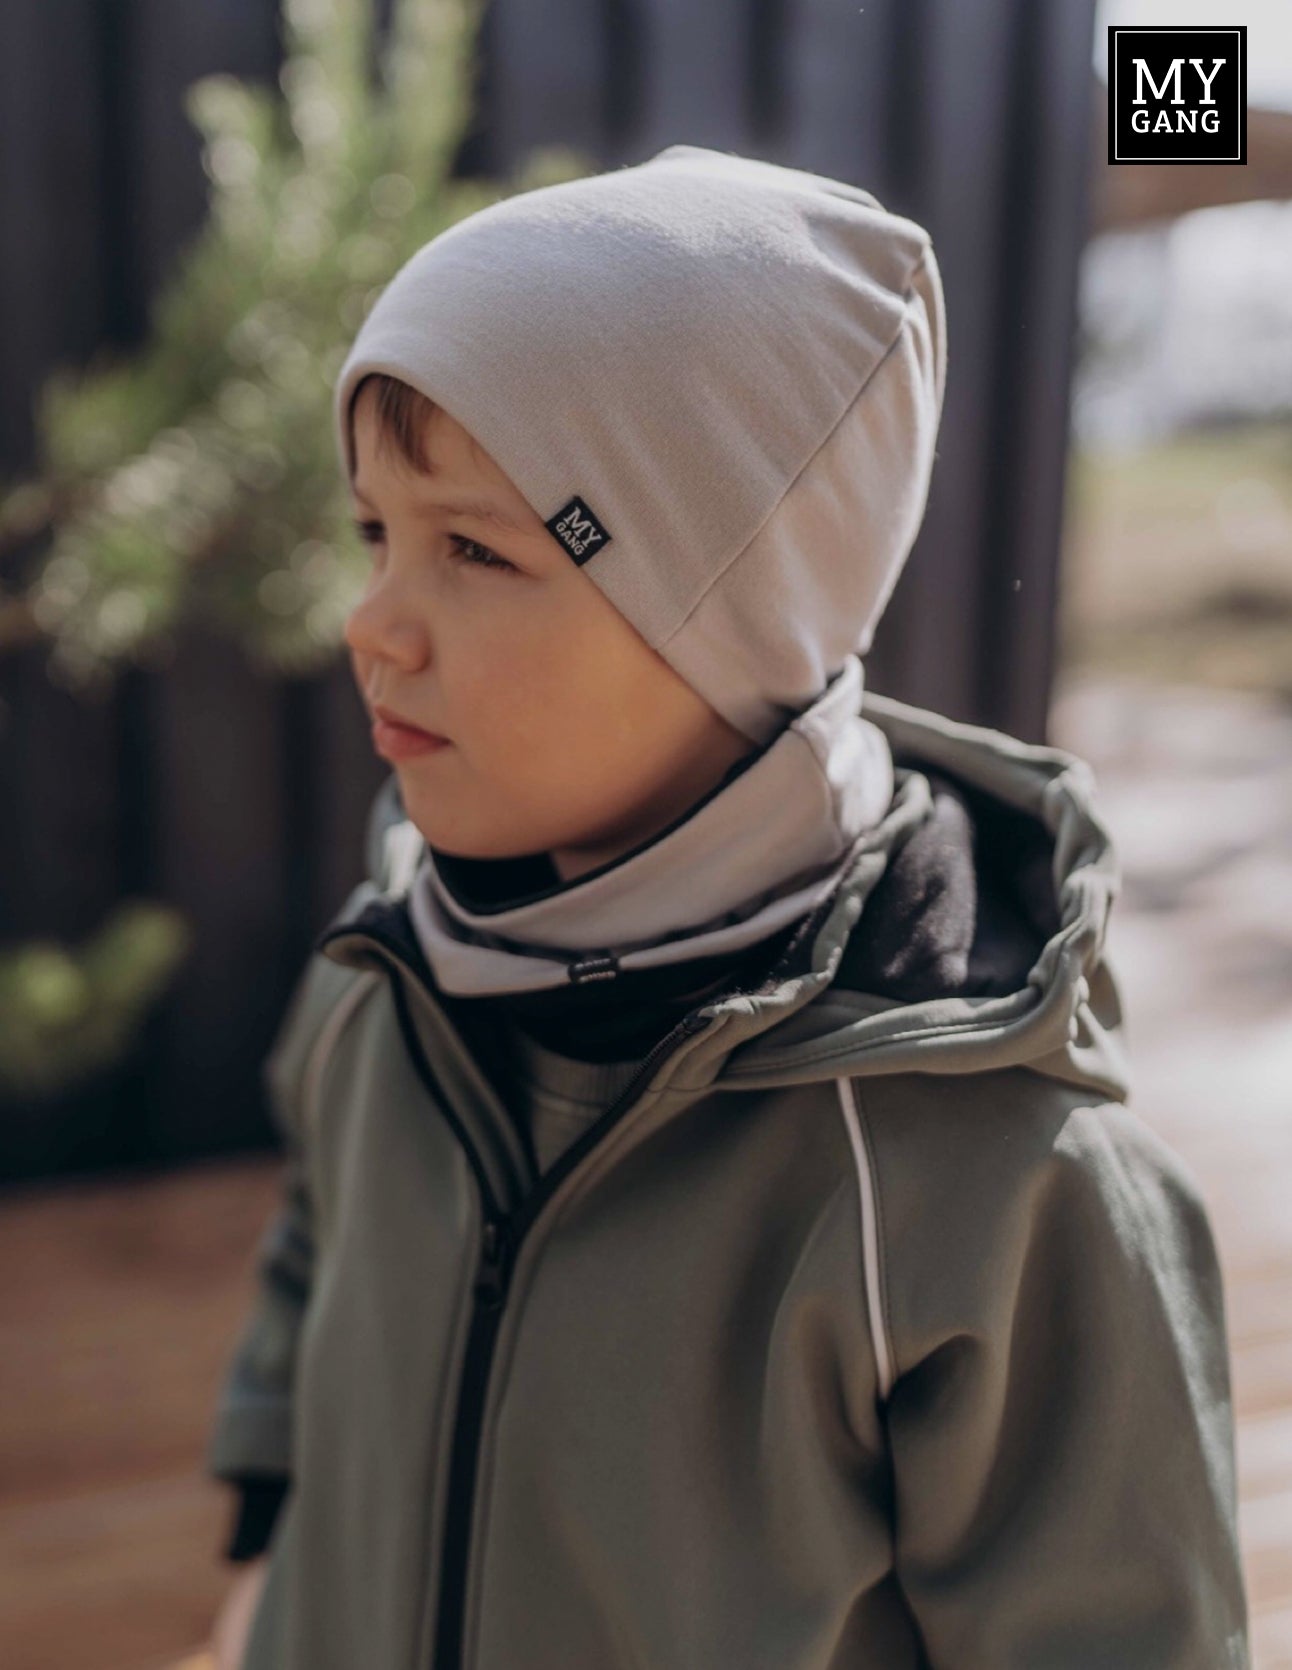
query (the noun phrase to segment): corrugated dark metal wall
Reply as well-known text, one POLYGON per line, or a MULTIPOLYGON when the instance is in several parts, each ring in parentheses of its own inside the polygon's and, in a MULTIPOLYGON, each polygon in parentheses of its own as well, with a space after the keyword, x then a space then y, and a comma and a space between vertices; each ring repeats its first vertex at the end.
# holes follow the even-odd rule
MULTIPOLYGON (((611 167, 680 141, 738 150, 857 181, 933 231, 947 291, 950 380, 927 520, 866 662, 871 688, 1043 741, 1051 675, 1077 255, 1085 234, 1092 0, 720 0, 543 0, 497 0, 484 19, 479 112, 456 163, 460 174, 499 169, 537 143, 572 142, 611 167)), ((347 666, 302 684, 253 673, 234 647, 192 635, 166 671, 126 671, 108 700, 91 705, 49 684, 38 647, 0 657, 0 935, 6 943, 44 933, 78 941, 124 893, 163 898, 187 913, 197 946, 128 1064, 82 1091, 46 1105, 0 1108, 0 1177, 178 1158, 267 1140, 258 1067, 310 942, 358 876, 364 817, 386 767, 373 756, 347 666)), ((155 285, 204 214, 204 176, 180 95, 196 76, 218 70, 272 81, 281 53, 273 0, 8 0, 0 15, 0 468, 7 474, 31 458, 31 395, 50 366, 142 338, 155 285)))

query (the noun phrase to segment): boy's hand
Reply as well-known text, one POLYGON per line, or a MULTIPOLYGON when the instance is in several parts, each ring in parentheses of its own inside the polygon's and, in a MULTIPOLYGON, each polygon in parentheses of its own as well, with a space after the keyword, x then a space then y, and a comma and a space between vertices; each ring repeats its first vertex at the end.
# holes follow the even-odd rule
POLYGON ((268 1561, 265 1555, 247 1563, 232 1584, 217 1614, 212 1630, 210 1649, 210 1670, 241 1670, 250 1627, 266 1575, 268 1561))

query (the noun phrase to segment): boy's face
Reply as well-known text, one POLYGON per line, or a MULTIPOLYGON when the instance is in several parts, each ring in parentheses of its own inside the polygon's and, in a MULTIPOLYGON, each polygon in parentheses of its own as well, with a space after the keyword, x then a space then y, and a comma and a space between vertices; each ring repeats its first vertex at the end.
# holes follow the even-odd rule
POLYGON ((432 847, 463 857, 511 857, 547 851, 564 880, 618 857, 684 813, 755 745, 723 719, 653 650, 566 552, 510 480, 452 417, 437 408, 423 437, 429 475, 411 469, 387 442, 378 452, 375 384, 367 383, 354 403, 355 513, 373 556, 366 589, 344 628, 357 683, 370 713, 377 702, 412 724, 446 739, 446 745, 393 760, 407 813, 432 847), (448 508, 465 500, 478 501, 473 515, 448 508), (481 501, 497 519, 478 513, 481 501))

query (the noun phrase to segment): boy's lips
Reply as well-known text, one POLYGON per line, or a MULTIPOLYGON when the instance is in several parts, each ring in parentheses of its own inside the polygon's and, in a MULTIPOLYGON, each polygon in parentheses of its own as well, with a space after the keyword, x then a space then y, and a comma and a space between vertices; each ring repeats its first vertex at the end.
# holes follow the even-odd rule
POLYGON ((430 731, 405 717, 381 703, 374 702, 371 709, 374 719, 382 721, 390 725, 431 737, 439 741, 449 740, 441 734, 430 731))
POLYGON ((373 716, 372 732, 374 748, 385 757, 394 760, 412 757, 448 746, 448 738, 430 732, 405 720, 383 705, 374 703, 372 708, 373 716))

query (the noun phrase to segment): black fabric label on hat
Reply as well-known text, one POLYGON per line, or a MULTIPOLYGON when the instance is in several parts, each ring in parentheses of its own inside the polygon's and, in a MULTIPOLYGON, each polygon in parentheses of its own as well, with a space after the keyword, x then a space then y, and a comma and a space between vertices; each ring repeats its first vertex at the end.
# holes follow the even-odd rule
POLYGON ((554 516, 544 524, 580 566, 610 542, 612 538, 581 496, 575 496, 554 516))

